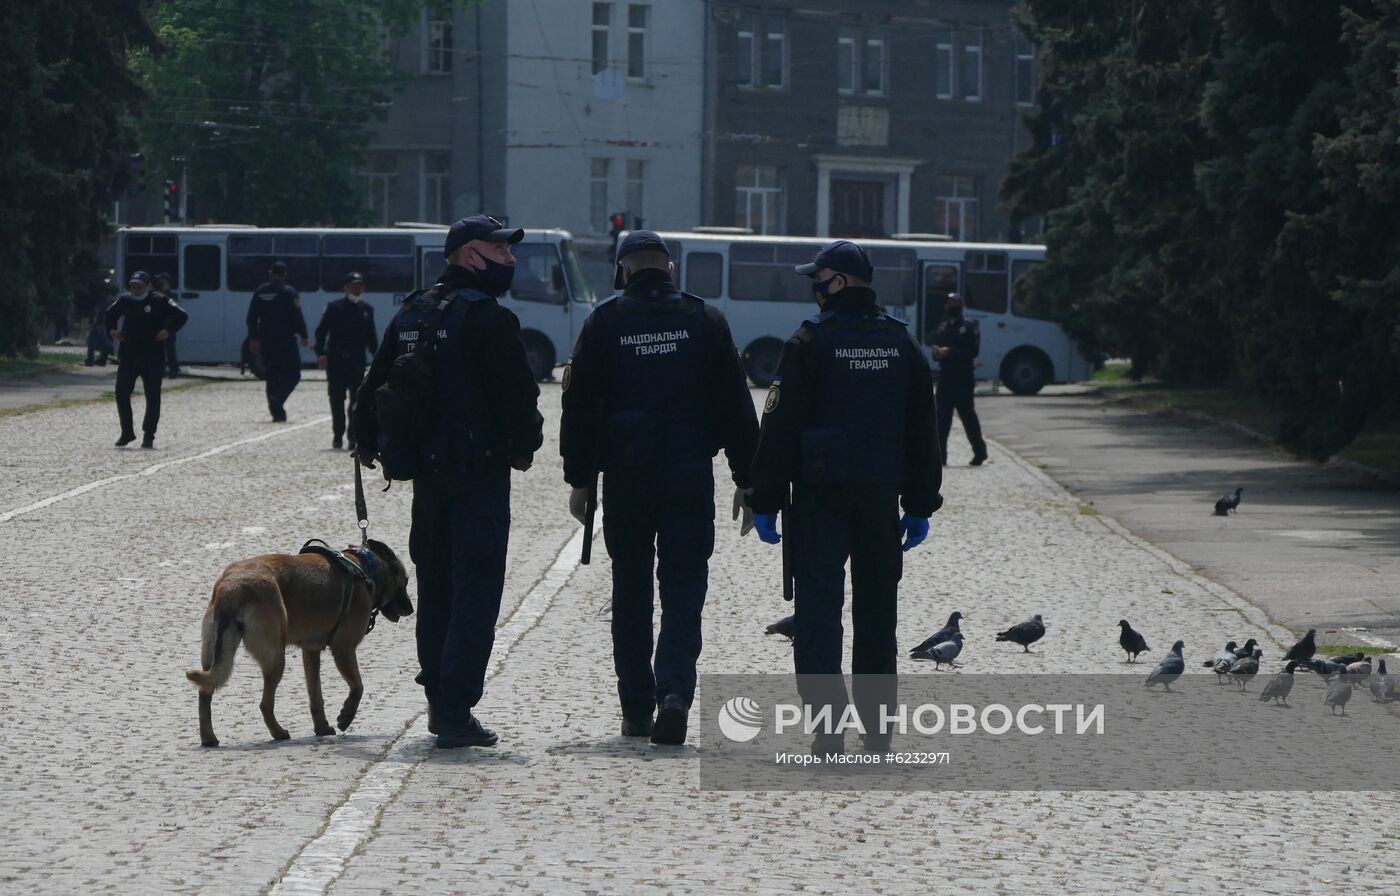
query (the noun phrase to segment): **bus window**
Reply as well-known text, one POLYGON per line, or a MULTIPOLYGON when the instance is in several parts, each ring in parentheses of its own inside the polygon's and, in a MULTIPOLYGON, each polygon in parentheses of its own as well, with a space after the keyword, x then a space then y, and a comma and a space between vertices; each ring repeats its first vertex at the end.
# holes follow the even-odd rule
POLYGON ((345 276, 352 271, 364 275, 367 292, 406 293, 413 289, 413 238, 405 236, 368 237, 353 235, 339 235, 321 237, 321 289, 335 294, 343 288, 345 276))
POLYGON ((927 264, 925 268, 925 286, 921 319, 923 330, 923 343, 929 344, 931 337, 943 319, 947 296, 958 291, 958 269, 956 265, 927 264))
POLYGON ((964 272, 964 297, 967 309, 996 314, 1006 314, 1008 286, 1006 253, 997 252, 971 252, 966 252, 964 272))
POLYGON ((686 291, 701 298, 716 299, 722 295, 722 280, 723 258, 719 253, 707 252, 692 252, 686 260, 686 291))
POLYGON ((734 300, 745 300, 810 303, 812 299, 811 284, 807 278, 794 274, 793 267, 810 262, 814 253, 809 246, 772 243, 735 242, 730 245, 729 295, 734 300))
POLYGON ((567 302, 563 269, 553 245, 548 243, 518 243, 510 249, 516 260, 516 266, 510 293, 511 297, 520 301, 562 305, 567 302))
POLYGON ((917 256, 913 249, 871 248, 868 253, 875 270, 873 285, 881 305, 913 305, 916 297, 917 256))
POLYGON ((1012 277, 1011 306, 1013 314, 1030 319, 1046 319, 1031 313, 1027 307, 1029 295, 1024 289, 1018 289, 1017 284, 1025 275, 1043 262, 1030 259, 1019 259, 1012 262, 1012 277))
POLYGON ((228 239, 228 278, 230 290, 250 292, 268 280, 267 272, 272 262, 280 259, 288 266, 287 284, 300 291, 317 291, 320 285, 319 239, 315 236, 291 235, 231 235, 228 239))
MULTIPOLYGON (((179 282, 179 241, 176 235, 159 235, 133 234, 128 236, 125 243, 124 268, 123 276, 129 278, 131 274, 137 271, 144 271, 154 278, 159 273, 170 273, 173 279, 172 288, 179 282)), ((125 289, 125 282, 119 287, 125 289)))
POLYGON ((221 286, 221 249, 218 245, 204 244, 193 244, 184 247, 184 265, 185 269, 183 289, 194 291, 210 291, 219 290, 221 286))
POLYGON ((564 270, 568 287, 574 301, 582 302, 591 305, 594 301, 594 295, 590 285, 584 276, 578 259, 570 241, 564 239, 559 246, 560 254, 564 264, 564 270))

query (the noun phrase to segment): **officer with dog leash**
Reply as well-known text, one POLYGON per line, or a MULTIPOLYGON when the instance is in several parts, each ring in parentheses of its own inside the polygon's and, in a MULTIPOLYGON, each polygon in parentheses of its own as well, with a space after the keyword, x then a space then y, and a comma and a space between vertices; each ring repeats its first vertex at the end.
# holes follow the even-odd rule
MULTIPOLYGON (((715 505, 712 459, 723 447, 738 489, 746 489, 758 428, 745 377, 726 319, 718 309, 677 289, 666 244, 652 232, 633 231, 618 246, 615 285, 622 293, 599 303, 580 332, 574 354, 564 373, 560 443, 566 481, 572 486, 570 509, 582 523, 599 472, 603 473, 604 536, 613 565, 612 638, 624 737, 650 737, 654 743, 679 744, 685 740, 688 710, 694 696, 709 559, 713 550, 715 505), (660 586, 662 616, 653 669, 653 573, 660 586)), ((743 511, 741 493, 735 495, 735 514, 743 511)))
POLYGON ((510 469, 526 471, 543 440, 538 389, 522 343, 518 318, 495 301, 511 286, 516 262, 509 248, 525 235, 486 215, 457 220, 448 231, 444 249, 448 264, 432 288, 410 295, 386 332, 356 400, 357 457, 368 466, 379 460, 388 479, 412 479, 414 490, 409 548, 418 579, 417 647, 421 670, 416 680, 425 689, 430 726, 439 747, 491 746, 499 739, 472 712, 481 698, 503 591, 510 520, 510 469))
MULTIPOLYGON (((902 554, 927 538, 929 517, 941 506, 941 473, 931 369, 903 323, 884 314, 870 285, 875 270, 865 251, 850 241, 837 241, 823 248, 812 263, 797 266, 796 273, 810 277, 821 312, 807 321, 786 341, 764 409, 760 439, 753 465, 754 490, 750 499, 761 540, 774 545, 781 540, 776 514, 790 503, 783 520, 792 553, 795 600, 794 661, 802 700, 814 709, 829 705, 839 720, 848 700, 841 674, 845 565, 851 563, 855 703, 867 727, 866 750, 884 751, 890 739, 877 732, 879 704, 892 704, 895 696, 897 589, 902 573, 902 554)), ((842 735, 817 731, 814 752, 839 752, 845 748, 842 735)))

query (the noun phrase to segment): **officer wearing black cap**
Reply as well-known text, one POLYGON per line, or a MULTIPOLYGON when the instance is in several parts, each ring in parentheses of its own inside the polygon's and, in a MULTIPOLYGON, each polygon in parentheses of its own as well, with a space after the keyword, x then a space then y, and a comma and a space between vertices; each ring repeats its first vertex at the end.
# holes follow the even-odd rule
MULTIPOLYGON (((153 291, 159 300, 165 300, 177 304, 173 287, 173 277, 165 271, 155 274, 153 291)), ((170 337, 164 342, 164 352, 167 375, 173 379, 180 375, 176 344, 177 338, 175 333, 171 333, 170 337)))
POLYGON ((164 343, 186 323, 187 315, 174 301, 151 290, 151 278, 145 271, 136 271, 130 276, 128 292, 122 295, 105 311, 105 327, 112 339, 120 344, 115 391, 121 430, 116 446, 121 448, 135 440, 131 398, 137 378, 141 380, 145 398, 142 448, 153 448, 160 415, 162 377, 164 370, 164 343))
MULTIPOLYGON (((350 416, 353 420, 356 395, 364 376, 367 352, 372 356, 379 346, 372 306, 362 300, 365 287, 363 276, 355 271, 346 275, 343 285, 345 296, 327 304, 315 332, 315 349, 318 367, 326 371, 333 426, 333 449, 342 449, 342 438, 346 433, 346 400, 349 396, 350 416)), ((356 445, 353 425, 349 431, 349 449, 354 452, 356 445)))
POLYGON ((582 328, 573 355, 564 372, 560 445, 572 513, 582 521, 585 503, 600 471, 603 475, 604 537, 613 565, 612 637, 624 736, 651 736, 654 743, 679 744, 685 741, 688 710, 694 696, 709 559, 713 549, 715 505, 712 460, 723 447, 736 485, 735 514, 740 514, 758 431, 753 403, 729 328, 721 311, 677 289, 666 244, 652 232, 633 231, 618 246, 615 285, 623 292, 599 303, 582 328), (653 574, 659 585, 662 616, 653 664, 653 574))
MULTIPOLYGON (((770 544, 780 541, 776 516, 791 494, 790 512, 783 515, 791 550, 795 596, 794 660, 803 701, 815 708, 831 705, 838 720, 848 700, 841 675, 845 566, 849 558, 852 573, 853 663, 856 708, 867 727, 866 749, 884 749, 889 737, 878 732, 878 704, 893 702, 896 665, 897 586, 902 573, 902 554, 925 540, 929 518, 942 504, 931 371, 903 323, 884 314, 871 287, 873 267, 865 252, 852 242, 838 241, 822 249, 813 263, 797 266, 796 272, 810 277, 821 312, 804 323, 786 342, 766 402, 753 470, 754 490, 750 500, 761 539, 770 544)), ((842 736, 818 731, 816 750, 839 751, 845 747, 842 736)))
POLYGON ((989 457, 974 404, 975 360, 980 350, 980 330, 977 320, 964 318, 964 300, 956 293, 950 293, 945 302, 944 319, 929 341, 940 366, 937 389, 940 455, 943 465, 947 464, 947 445, 955 409, 973 451, 972 466, 981 465, 989 457))
POLYGON ((444 249, 448 264, 433 287, 410 295, 387 330, 359 392, 354 414, 359 459, 372 466, 380 445, 375 391, 387 382, 395 360, 412 352, 425 337, 434 339, 430 430, 423 434, 423 469, 415 479, 409 547, 416 570, 419 602, 416 632, 420 672, 416 679, 427 695, 430 728, 442 748, 494 745, 498 737, 471 712, 481 698, 502 596, 510 519, 510 468, 525 472, 543 441, 538 389, 527 358, 516 315, 496 302, 510 288, 516 263, 510 249, 525 234, 486 215, 459 219, 449 230, 444 249))
POLYGON ((287 267, 283 261, 274 261, 269 270, 269 279, 253 293, 247 317, 249 347, 252 352, 261 354, 269 409, 274 422, 286 422, 285 402, 300 381, 301 359, 297 346, 299 337, 301 348, 310 344, 297 290, 286 283, 287 267))

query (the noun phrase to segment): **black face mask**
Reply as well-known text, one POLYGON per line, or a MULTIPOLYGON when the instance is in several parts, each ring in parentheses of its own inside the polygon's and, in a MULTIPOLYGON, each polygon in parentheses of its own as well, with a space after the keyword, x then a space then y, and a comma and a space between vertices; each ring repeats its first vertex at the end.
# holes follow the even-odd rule
POLYGON ((962 317, 963 311, 962 306, 950 305, 945 307, 945 316, 949 318, 958 318, 962 317))
POLYGON ((843 275, 838 274, 834 274, 825 281, 812 281, 812 291, 817 302, 821 305, 825 305, 831 294, 830 289, 832 284, 836 278, 843 275))
POLYGON ((509 291, 512 283, 515 270, 515 266, 498 263, 478 253, 479 257, 485 265, 484 269, 474 271, 486 291, 494 296, 498 297, 509 291))

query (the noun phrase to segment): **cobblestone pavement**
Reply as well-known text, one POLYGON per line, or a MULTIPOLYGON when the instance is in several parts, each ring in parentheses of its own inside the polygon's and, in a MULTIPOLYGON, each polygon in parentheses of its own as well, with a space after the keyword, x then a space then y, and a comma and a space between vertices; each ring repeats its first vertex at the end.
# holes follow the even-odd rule
MULTIPOLYGON (((509 570, 493 675, 479 714, 503 736, 499 748, 448 753, 430 750, 414 675, 412 624, 380 624, 360 649, 367 694, 350 734, 315 741, 294 655, 279 693, 279 717, 294 739, 273 745, 256 710, 260 680, 254 663, 240 652, 231 683, 213 702, 220 750, 198 747, 195 694, 182 672, 198 665, 199 621, 215 576, 232 559, 294 548, 312 535, 346 543, 354 538, 349 456, 332 452, 323 390, 305 383, 289 402, 290 424, 270 425, 258 386, 231 382, 169 395, 156 452, 111 449, 116 413, 105 403, 0 418, 0 782, 0 892, 358 893, 525 892, 1118 892, 1203 893, 1234 885, 1265 891, 1395 892, 1395 794, 1001 793, 709 793, 698 790, 697 751, 623 742, 618 727, 606 616, 608 565, 599 541, 593 566, 573 568, 569 548, 578 528, 568 516, 556 452, 558 389, 545 387, 548 442, 533 470, 516 478, 509 570)), ((1272 657, 1291 636, 1239 598, 1084 507, 1030 465, 994 445, 991 465, 951 470, 928 544, 905 557, 900 644, 914 644, 956 608, 967 614, 962 673, 1147 670, 1120 665, 1115 623, 1126 615, 1158 650, 1180 636, 1190 661, 1207 658, 1224 638, 1258 638, 1272 657), (993 631, 1038 612, 1053 626, 1039 654, 992 644, 993 631)), ((761 628, 782 614, 777 550, 738 537, 723 516, 713 563, 702 672, 788 672, 791 648, 761 628)), ((406 555, 409 488, 370 493, 373 532, 406 555)), ((1167 731, 1155 749, 1250 749, 1246 723, 1223 744, 1178 744, 1167 731)), ((344 684, 328 665, 324 675, 328 707, 344 698, 344 684)), ((1394 767, 1378 767, 1378 786, 1394 786, 1394 767)))

